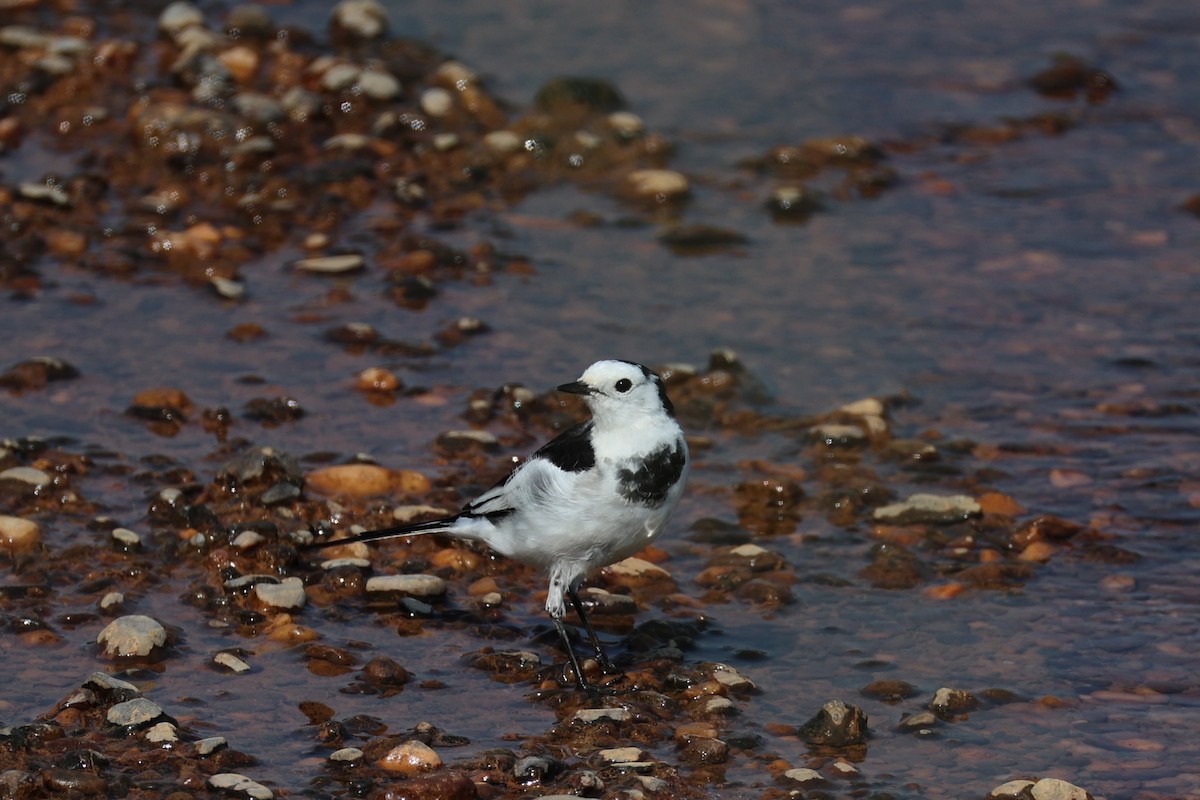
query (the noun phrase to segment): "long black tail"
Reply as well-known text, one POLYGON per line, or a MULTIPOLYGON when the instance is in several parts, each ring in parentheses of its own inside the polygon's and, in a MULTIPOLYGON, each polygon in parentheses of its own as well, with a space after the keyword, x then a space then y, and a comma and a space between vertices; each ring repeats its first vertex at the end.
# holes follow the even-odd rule
POLYGON ((351 544, 359 542, 371 542, 395 537, 428 533, 433 533, 452 528, 459 515, 428 521, 367 531, 339 539, 320 541, 309 545, 304 549, 318 549, 333 546, 351 544))

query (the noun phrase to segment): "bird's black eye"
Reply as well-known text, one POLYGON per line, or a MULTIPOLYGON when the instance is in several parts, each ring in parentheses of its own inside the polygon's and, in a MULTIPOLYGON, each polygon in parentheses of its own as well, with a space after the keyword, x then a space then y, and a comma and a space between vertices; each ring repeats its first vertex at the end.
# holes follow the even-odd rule
POLYGON ((632 382, 628 379, 619 379, 614 386, 617 392, 624 393, 628 391, 632 388, 632 382))

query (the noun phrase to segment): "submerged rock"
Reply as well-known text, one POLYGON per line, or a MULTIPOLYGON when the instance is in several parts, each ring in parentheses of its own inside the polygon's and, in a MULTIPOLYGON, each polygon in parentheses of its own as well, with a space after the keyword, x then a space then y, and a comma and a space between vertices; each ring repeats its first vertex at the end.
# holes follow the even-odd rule
POLYGON ((819 712, 797 729, 797 734, 811 745, 842 747, 865 743, 868 733, 868 717, 861 709, 838 700, 831 700, 822 706, 819 712))

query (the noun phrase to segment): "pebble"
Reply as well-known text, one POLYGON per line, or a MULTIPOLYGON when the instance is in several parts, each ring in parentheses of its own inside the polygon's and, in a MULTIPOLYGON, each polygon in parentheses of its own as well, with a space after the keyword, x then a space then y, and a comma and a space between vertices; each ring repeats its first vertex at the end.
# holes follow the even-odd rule
POLYGON ((915 494, 903 501, 876 508, 873 515, 875 520, 901 525, 914 524, 947 524, 962 521, 981 513, 981 508, 978 502, 969 496, 961 495, 950 496, 929 494, 915 494))
POLYGON ((361 391, 384 392, 394 392, 402 386, 401 382, 394 372, 381 367, 370 367, 361 371, 356 377, 355 386, 361 391))
POLYGON ((140 690, 135 685, 101 672, 93 672, 84 683, 84 688, 93 687, 103 692, 107 692, 127 698, 131 698, 140 695, 140 690))
POLYGON ((1084 789, 1061 779, 1049 778, 1044 778, 1039 780, 1032 786, 1031 793, 1034 800, 1092 800, 1091 794, 1084 789))
POLYGON ((734 689, 752 690, 757 688, 756 684, 750 679, 743 675, 733 668, 723 664, 715 664, 713 670, 713 678, 719 683, 729 688, 734 689))
POLYGON ((197 740, 194 745, 197 754, 201 756, 207 756, 227 746, 227 741, 225 737, 217 736, 197 740))
POLYGON ((417 741, 408 741, 392 749, 377 762, 377 766, 387 771, 410 775, 431 771, 442 765, 441 757, 429 746, 417 741))
POLYGON ((633 578, 644 581, 670 580, 670 574, 662 568, 646 560, 635 557, 630 557, 610 565, 603 570, 605 574, 613 577, 626 579, 633 578))
POLYGON ((109 708, 106 718, 109 723, 123 727, 143 725, 156 719, 163 715, 163 709, 157 704, 145 698, 139 697, 124 702, 118 703, 109 708))
POLYGON ((250 665, 240 658, 230 653, 224 652, 219 652, 212 658, 212 663, 225 668, 235 673, 243 673, 251 670, 250 665))
POLYGON ((620 136, 627 139, 635 137, 643 133, 645 128, 645 122, 637 115, 628 111, 617 111, 610 114, 607 118, 609 126, 620 136))
POLYGON ((856 425, 830 423, 815 426, 810 430, 813 438, 829 447, 846 447, 860 444, 866 441, 866 435, 862 429, 856 425))
POLYGON ((352 567, 360 569, 369 569, 371 565, 370 560, 366 558, 354 557, 340 557, 323 561, 320 566, 323 570, 330 571, 343 567, 352 567))
POLYGON ((483 138, 484 145, 494 152, 503 155, 514 153, 523 147, 523 139, 513 131, 505 130, 498 130, 486 134, 483 138))
POLYGON ((792 781, 803 784, 824 782, 823 776, 815 770, 808 768, 793 768, 784 772, 784 777, 792 781))
POLYGON ((5 515, 0 515, 0 547, 13 554, 29 552, 36 548, 41 539, 40 528, 36 523, 17 517, 5 515))
POLYGON ((266 541, 266 537, 256 531, 246 530, 240 533, 233 539, 231 543, 233 547, 239 550, 247 550, 259 545, 266 541))
POLYGON ((946 687, 941 687, 936 692, 929 705, 929 709, 940 715, 953 715, 960 714, 979 708, 979 701, 967 691, 946 687))
POLYGON ((598 759, 611 764, 619 764, 639 762, 645 758, 645 752, 638 747, 632 746, 623 747, 600 750, 597 754, 598 759))
POLYGON ((245 294, 245 285, 238 281, 221 276, 215 275, 209 278, 209 283, 219 296, 231 300, 239 300, 243 298, 245 294))
POLYGON ((294 268, 308 272, 322 274, 344 274, 362 269, 365 265, 365 259, 360 254, 344 254, 340 255, 323 256, 300 259, 292 263, 294 268))
POLYGON ((402 88, 398 78, 381 69, 369 68, 362 71, 358 78, 358 85, 363 94, 371 99, 384 101, 396 99, 402 95, 402 88))
POLYGON ((631 711, 621 708, 590 708, 577 710, 572 717, 573 721, 589 724, 604 720, 608 720, 619 723, 629 721, 632 717, 631 711))
POLYGON ((342 0, 333 10, 333 21, 346 32, 365 39, 378 38, 386 32, 388 24, 386 8, 377 0, 342 0))
POLYGON ((365 590, 369 593, 394 593, 417 597, 432 597, 444 595, 447 590, 446 581, 436 575, 418 574, 402 574, 400 575, 376 576, 368 579, 365 590))
POLYGON ((154 743, 173 742, 179 742, 176 726, 169 722, 164 721, 156 724, 146 731, 145 735, 147 740, 154 743))
POLYGON ((99 608, 104 611, 108 611, 116 609, 120 607, 124 604, 125 598, 121 592, 112 591, 104 595, 99 602, 99 608))
POLYGON ((664 203, 682 198, 690 191, 688 179, 682 174, 673 170, 657 169, 641 169, 629 173, 624 180, 625 192, 636 199, 652 200, 658 203, 664 203))
POLYGON ((864 743, 868 729, 868 717, 862 710, 838 700, 831 700, 823 705, 819 712, 797 730, 798 735, 810 744, 837 747, 864 743))
POLYGON ((221 791, 243 794, 255 800, 271 800, 274 796, 270 789, 255 781, 243 775, 235 773, 219 773, 209 777, 208 786, 221 791))
POLYGON ((192 3, 179 0, 169 5, 161 13, 158 20, 159 29, 170 37, 175 38, 180 32, 189 27, 204 25, 204 14, 192 3))
POLYGON ((361 760, 364 756, 364 752, 358 748, 352 747, 346 747, 335 751, 329 755, 329 760, 337 762, 352 762, 361 760))
POLYGON ((110 534, 114 544, 123 549, 128 550, 138 548, 141 544, 141 540, 139 535, 135 532, 126 528, 119 527, 113 529, 110 534))
POLYGON ((1030 788, 1035 785, 1035 781, 1021 779, 1007 782, 992 789, 988 796, 991 798, 1015 798, 1019 797, 1030 788))
POLYGON ((423 92, 420 98, 420 108, 428 115, 432 117, 442 117, 448 114, 453 107, 454 99, 450 92, 439 87, 431 87, 423 92))
POLYGON ((0 480, 10 480, 19 481, 37 487, 47 486, 51 483, 52 479, 48 473, 42 470, 31 467, 20 466, 18 467, 13 467, 0 471, 0 480))
POLYGON ((116 619, 101 631, 97 638, 97 642, 103 645, 108 656, 145 656, 150 654, 155 647, 162 647, 166 642, 166 630, 160 623, 150 617, 142 615, 128 615, 116 619))
POLYGON ((262 603, 273 608, 290 609, 298 609, 303 607, 306 601, 305 588, 302 580, 297 577, 289 577, 277 584, 259 583, 254 586, 255 595, 262 603))
POLYGON ((322 87, 330 91, 341 91, 354 85, 362 73, 362 69, 352 64, 339 63, 331 65, 322 75, 320 83, 322 87))

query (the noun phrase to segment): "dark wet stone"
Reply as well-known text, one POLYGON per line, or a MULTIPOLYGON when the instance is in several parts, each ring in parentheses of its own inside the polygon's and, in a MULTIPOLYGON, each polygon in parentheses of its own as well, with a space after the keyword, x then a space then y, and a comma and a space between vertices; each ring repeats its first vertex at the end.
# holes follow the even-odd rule
POLYGON ((786 479, 763 478, 741 482, 734 490, 740 525, 756 533, 767 535, 776 535, 790 533, 801 518, 801 502, 805 492, 796 482, 786 479))
POLYGON ((825 206, 819 194, 805 186, 796 185, 779 187, 772 191, 764 205, 777 222, 802 222, 808 219, 814 214, 824 210, 825 206))
POLYGON ((379 795, 390 800, 479 800, 475 784, 467 774, 449 770, 430 775, 416 776, 389 786, 385 794, 379 795))
POLYGON ((40 357, 19 362, 0 374, 0 387, 16 392, 27 391, 44 388, 48 382, 77 378, 80 373, 76 368, 66 362, 50 357, 40 357))
POLYGON ((686 621, 658 619, 643 622, 624 638, 622 642, 626 649, 644 659, 663 657, 673 660, 682 660, 682 652, 693 648, 695 640, 705 628, 704 621, 686 621))
POLYGON ((1029 579, 1033 574, 1034 567, 1026 563, 992 562, 976 565, 954 573, 953 578, 978 588, 987 589, 1000 589, 1019 585, 1029 579))
POLYGON ((255 398, 247 402, 243 409, 243 415, 248 419, 270 426, 278 425, 301 418, 305 413, 299 402, 293 398, 283 396, 274 398, 255 398))
POLYGON ((216 476, 218 480, 232 481, 243 486, 256 485, 273 485, 278 482, 299 484, 304 479, 298 461, 288 454, 269 447, 248 449, 222 466, 216 476))
POLYGON ((296 500, 300 498, 302 494, 301 488, 293 482, 282 481, 275 484, 265 491, 259 498, 259 502, 266 506, 282 504, 296 500))
POLYGON ((39 783, 34 773, 16 769, 8 769, 0 773, 0 797, 13 800, 30 800, 40 794, 39 783))
POLYGON ((752 538, 752 533, 734 523, 711 517, 706 517, 698 520, 693 524, 687 536, 689 540, 699 543, 717 546, 724 545, 737 545, 749 542, 752 538))
POLYGON ((719 739, 704 737, 689 738, 680 750, 680 759, 686 763, 707 765, 724 763, 728 760, 729 748, 727 743, 719 739))
POLYGON ((879 544, 874 549, 871 563, 859 571, 858 575, 876 588, 885 589, 908 589, 919 585, 927 579, 927 569, 915 555, 903 548, 893 544, 879 544))
POLYGON ((943 719, 950 719, 967 713, 978 708, 980 704, 977 698, 968 692, 943 686, 936 692, 935 696, 929 703, 929 709, 943 719))
POLYGON ((1028 81, 1029 86, 1043 96, 1055 99, 1071 99, 1082 93, 1089 103, 1097 103, 1105 101, 1118 88, 1117 81, 1107 72, 1097 68, 1074 56, 1068 55, 1058 55, 1052 65, 1034 74, 1028 81))
POLYGON ((659 241, 676 253, 682 255, 696 255, 720 251, 730 247, 748 243, 748 238, 739 232, 715 226, 703 224, 681 224, 672 227, 659 235, 659 241))
POLYGON ((859 690, 862 695, 888 703, 896 703, 918 694, 919 690, 916 686, 901 680, 876 680, 859 690))
POLYGON ((360 680, 370 685, 384 687, 400 687, 407 683, 411 676, 400 664, 385 656, 380 656, 370 660, 363 668, 359 676, 360 680))
POLYGON ((838 700, 831 700, 821 707, 819 712, 797 729, 797 734, 811 745, 841 747, 865 743, 868 733, 868 717, 861 709, 838 700))
POLYGON ((626 105, 623 97, 614 85, 602 79, 586 77, 559 77, 550 80, 539 89, 535 96, 534 103, 539 109, 552 113, 560 113, 569 111, 577 107, 582 107, 594 112, 609 113, 624 109, 626 105))
POLYGON ((767 580, 752 579, 737 587, 734 593, 736 597, 753 603, 757 605, 770 606, 788 605, 795 601, 794 595, 786 587, 777 585, 767 580))
POLYGON ((516 780, 524 784, 540 784, 552 779, 563 771, 566 765, 556 759, 543 756, 529 756, 516 761, 512 771, 516 780))
POLYGON ((497 651, 487 648, 479 652, 466 654, 463 658, 473 667, 492 673, 497 680, 508 683, 514 683, 533 679, 542 666, 540 658, 536 653, 524 651, 497 651))
POLYGON ((59 767, 53 767, 42 771, 41 776, 43 785, 53 794, 61 793, 66 796, 106 796, 108 789, 108 782, 103 776, 89 771, 59 767))
POLYGON ((1062 518, 1050 515, 1043 515, 1023 524, 1012 536, 1012 543, 1019 548, 1023 548, 1032 542, 1040 540, 1061 541, 1069 540, 1085 530, 1085 526, 1062 518))

